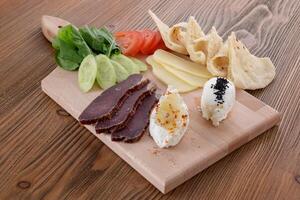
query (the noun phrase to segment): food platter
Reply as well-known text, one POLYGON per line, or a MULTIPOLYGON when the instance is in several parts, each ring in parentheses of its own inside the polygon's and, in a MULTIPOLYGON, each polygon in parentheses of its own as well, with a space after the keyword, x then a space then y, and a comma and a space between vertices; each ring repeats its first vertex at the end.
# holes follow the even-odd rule
MULTIPOLYGON (((85 126, 88 130, 109 147, 113 151, 143 176, 158 189, 165 194, 217 161, 278 123, 280 118, 279 113, 253 96, 242 90, 238 91, 236 104, 231 114, 225 122, 217 129, 199 115, 200 90, 198 90, 183 96, 190 110, 191 120, 190 126, 185 136, 177 146, 169 149, 158 149, 148 133, 143 136, 139 142, 131 144, 115 142, 112 142, 109 135, 101 134, 96 134, 93 126, 85 126)), ((68 72, 58 67, 42 81, 42 88, 44 92, 76 119, 85 108, 100 92, 98 88, 94 88, 91 93, 82 94, 77 85, 77 79, 76 72, 68 72), (68 93, 64 92, 68 89, 68 93)), ((158 83, 158 87, 162 88, 166 87, 160 82, 150 73, 145 75, 158 83)))
MULTIPOLYGON (((202 117, 200 113, 201 95, 203 89, 197 89, 191 92, 181 94, 188 108, 190 120, 185 136, 182 139, 176 146, 162 149, 157 147, 149 134, 148 129, 138 142, 134 143, 114 142, 108 134, 97 134, 93 125, 85 125, 86 128, 99 139, 163 193, 166 193, 173 189, 206 168, 275 125, 280 121, 280 116, 277 111, 241 89, 236 90, 236 100, 233 107, 226 120, 216 127, 202 117)), ((78 86, 77 71, 70 72, 58 67, 44 79, 41 84, 43 91, 77 120, 82 112, 103 91, 99 87, 95 86, 87 93, 83 93, 78 86)), ((166 85, 153 74, 149 65, 148 70, 142 75, 156 84, 159 90, 165 91, 166 85)), ((145 61, 145 56, 140 56, 139 59, 145 61)))

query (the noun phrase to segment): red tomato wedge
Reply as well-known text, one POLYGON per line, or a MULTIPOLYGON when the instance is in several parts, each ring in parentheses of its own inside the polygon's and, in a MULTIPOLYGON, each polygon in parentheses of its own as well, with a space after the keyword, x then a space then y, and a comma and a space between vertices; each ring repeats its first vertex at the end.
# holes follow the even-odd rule
POLYGON ((142 34, 136 31, 128 31, 126 32, 116 32, 114 35, 117 43, 120 47, 123 54, 129 56, 134 56, 139 52, 141 47, 142 47, 144 39, 143 38, 142 34))
POLYGON ((155 41, 156 33, 154 31, 148 30, 144 30, 140 32, 142 34, 144 41, 143 46, 141 48, 141 52, 146 55, 151 53, 154 45, 153 42, 155 41))
POLYGON ((168 49, 165 44, 163 40, 161 40, 157 46, 156 50, 157 49, 161 49, 166 50, 168 49))
POLYGON ((114 34, 117 43, 120 47, 123 54, 129 56, 134 56, 138 54, 140 52, 143 54, 147 55, 152 54, 158 49, 166 49, 166 47, 159 32, 157 31, 146 30, 143 30, 139 31, 131 31, 117 32, 114 34))
POLYGON ((147 50, 147 54, 152 54, 158 49, 162 46, 164 45, 164 43, 160 34, 158 31, 152 31, 155 33, 155 37, 152 43, 152 45, 148 51, 147 50))

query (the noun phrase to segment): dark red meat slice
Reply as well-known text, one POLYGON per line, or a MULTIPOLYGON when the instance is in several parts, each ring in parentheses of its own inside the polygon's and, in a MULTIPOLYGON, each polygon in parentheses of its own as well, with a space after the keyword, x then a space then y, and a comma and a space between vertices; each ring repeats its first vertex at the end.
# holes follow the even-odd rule
POLYGON ((142 102, 138 107, 135 113, 131 119, 129 121, 124 129, 114 132, 112 132, 111 136, 111 140, 116 141, 133 142, 138 141, 146 130, 148 126, 150 113, 153 107, 154 107, 158 100, 157 94, 156 93, 152 93, 152 94, 144 98, 142 102))
POLYGON ((154 85, 150 84, 151 85, 146 85, 144 86, 140 89, 131 93, 129 97, 124 101, 124 103, 116 113, 109 119, 99 120, 96 125, 95 129, 97 133, 101 133, 103 132, 107 133, 119 130, 123 128, 134 114, 136 110, 136 109, 145 97, 149 95, 155 91, 155 89, 154 85))
POLYGON ((79 117, 79 121, 83 124, 92 124, 96 122, 100 119, 106 118, 110 118, 124 102, 130 93, 142 87, 150 81, 148 80, 142 80, 142 75, 138 74, 135 74, 130 76, 125 80, 116 85, 111 87, 106 90, 99 96, 91 102, 87 108, 83 111, 79 117))

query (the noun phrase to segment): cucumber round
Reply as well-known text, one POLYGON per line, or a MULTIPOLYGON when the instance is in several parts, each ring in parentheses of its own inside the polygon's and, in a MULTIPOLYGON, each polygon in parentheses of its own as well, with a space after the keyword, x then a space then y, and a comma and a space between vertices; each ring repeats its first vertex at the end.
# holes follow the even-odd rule
POLYGON ((112 56, 112 60, 116 61, 117 62, 123 66, 130 75, 133 74, 139 73, 139 67, 129 58, 121 54, 117 54, 112 56))
POLYGON ((109 58, 105 55, 99 54, 101 55, 96 56, 97 70, 97 74, 96 79, 98 83, 101 88, 106 89, 116 84, 116 76, 114 68, 109 58))
POLYGON ((139 71, 146 71, 147 69, 147 65, 143 62, 140 60, 136 58, 130 57, 131 60, 139 67, 139 71))
POLYGON ((88 92, 93 86, 96 78, 97 72, 97 64, 95 59, 93 55, 87 55, 83 60, 80 65, 78 75, 78 80, 80 89, 84 92, 88 92))
POLYGON ((117 62, 113 60, 110 60, 110 61, 112 64, 114 68, 116 75, 116 80, 118 83, 128 78, 129 74, 124 67, 117 62))

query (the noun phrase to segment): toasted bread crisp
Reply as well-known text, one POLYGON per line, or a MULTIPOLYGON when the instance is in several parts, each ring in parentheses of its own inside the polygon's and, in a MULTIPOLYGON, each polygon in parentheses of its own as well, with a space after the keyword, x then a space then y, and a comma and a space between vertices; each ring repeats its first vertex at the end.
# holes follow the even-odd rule
POLYGON ((228 38, 229 61, 228 70, 228 78, 234 82, 235 86, 239 88, 253 90, 263 88, 267 86, 274 79, 275 75, 275 68, 273 64, 270 59, 266 57, 264 58, 260 58, 253 55, 248 50, 243 43, 236 39, 234 32, 228 38))

